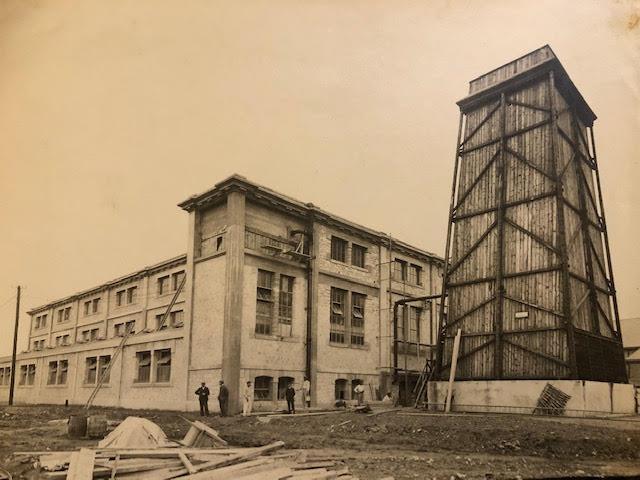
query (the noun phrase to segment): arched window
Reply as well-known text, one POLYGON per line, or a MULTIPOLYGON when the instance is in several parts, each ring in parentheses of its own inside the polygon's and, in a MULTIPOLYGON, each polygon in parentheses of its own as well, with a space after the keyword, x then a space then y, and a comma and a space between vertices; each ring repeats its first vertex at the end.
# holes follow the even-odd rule
POLYGON ((285 376, 283 377, 279 377, 278 382, 278 400, 284 400, 285 398, 285 393, 287 388, 289 384, 294 383, 295 379, 292 377, 285 376))
POLYGON ((272 384, 272 377, 266 376, 260 376, 255 378, 254 387, 254 400, 259 401, 270 401, 272 398, 271 392, 272 384))
POLYGON ((344 400, 348 398, 347 393, 348 395, 347 388, 348 383, 346 379, 337 379, 335 382, 335 399, 338 400, 344 400))

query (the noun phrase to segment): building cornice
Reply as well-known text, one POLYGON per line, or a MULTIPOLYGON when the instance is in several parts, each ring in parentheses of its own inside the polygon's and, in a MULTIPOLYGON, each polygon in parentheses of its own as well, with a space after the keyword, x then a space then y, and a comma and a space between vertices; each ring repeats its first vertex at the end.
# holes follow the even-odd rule
POLYGON ((240 175, 235 174, 230 177, 218 183, 211 189, 201 194, 192 196, 177 205, 183 209, 190 212, 196 209, 203 208, 223 203, 227 195, 233 191, 242 192, 250 200, 296 217, 304 222, 315 221, 365 239, 372 243, 383 245, 406 255, 442 265, 444 261, 442 257, 410 245, 404 242, 391 238, 388 234, 368 228, 335 215, 323 210, 311 203, 302 202, 252 182, 240 175))
POLYGON ((161 271, 173 268, 182 264, 186 264, 186 253, 160 263, 145 267, 142 269, 127 275, 112 280, 100 285, 48 303, 31 309, 26 314, 32 315, 62 306, 109 290, 120 285, 132 282, 134 280, 155 274, 161 271))

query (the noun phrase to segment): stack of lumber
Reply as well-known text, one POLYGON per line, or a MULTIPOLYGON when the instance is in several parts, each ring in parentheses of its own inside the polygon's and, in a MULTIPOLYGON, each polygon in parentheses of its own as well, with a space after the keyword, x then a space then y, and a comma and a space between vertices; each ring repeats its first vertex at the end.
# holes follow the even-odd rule
POLYGON ((206 448, 164 447, 148 449, 122 448, 115 449, 103 448, 82 448, 77 451, 55 452, 19 452, 15 455, 30 455, 38 457, 41 477, 56 480, 66 479, 71 480, 109 479, 138 480, 214 480, 231 479, 254 480, 306 480, 337 479, 346 480, 355 478, 340 462, 332 458, 313 457, 304 452, 297 451, 273 453, 284 446, 284 442, 278 441, 265 446, 253 448, 206 448))

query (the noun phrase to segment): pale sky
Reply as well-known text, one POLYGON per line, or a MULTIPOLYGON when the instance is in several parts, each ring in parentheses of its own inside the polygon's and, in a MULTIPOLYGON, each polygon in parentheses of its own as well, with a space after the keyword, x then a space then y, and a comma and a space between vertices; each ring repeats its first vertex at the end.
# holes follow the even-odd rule
POLYGON ((458 116, 457 100, 467 95, 468 81, 548 42, 597 116, 595 131, 621 316, 640 317, 639 191, 640 161, 640 2, 610 0, 486 1, 440 0, 231 1, 87 0, 3 0, 0 4, 0 212, 2 223, 0 291, 0 356, 11 352, 15 286, 23 285, 20 350, 26 349, 27 310, 186 251, 187 217, 175 204, 236 172, 254 181, 442 255, 444 248, 458 116))

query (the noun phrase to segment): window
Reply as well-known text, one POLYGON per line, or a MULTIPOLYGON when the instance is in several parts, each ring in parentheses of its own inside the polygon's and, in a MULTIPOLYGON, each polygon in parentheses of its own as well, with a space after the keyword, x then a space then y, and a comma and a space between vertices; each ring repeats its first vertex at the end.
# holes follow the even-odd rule
POLYGON ((183 310, 177 310, 170 313, 165 321, 164 325, 160 328, 161 323, 165 313, 158 314, 155 316, 156 320, 156 329, 160 329, 163 330, 169 326, 177 328, 183 326, 183 310))
POLYGON ((9 385, 11 381, 11 367, 3 367, 5 368, 0 368, 0 385, 9 385))
POLYGON ((157 282, 158 284, 158 295, 162 295, 168 292, 169 284, 170 277, 168 276, 169 275, 158 278, 157 282))
POLYGON ((332 236, 331 239, 331 259, 333 259, 342 262, 346 262, 346 254, 347 250, 348 242, 338 237, 332 236))
POLYGON ((347 291, 332 287, 331 289, 330 336, 330 342, 339 343, 345 343, 345 335, 346 327, 345 322, 346 292, 347 291))
POLYGON ((256 314, 256 320, 255 333, 259 334, 270 335, 272 332, 273 298, 272 286, 274 273, 262 270, 258 270, 257 287, 256 314))
POLYGON ((171 373, 171 350, 169 349, 155 350, 154 353, 156 364, 156 373, 155 382, 169 382, 171 373))
POLYGON ((175 291, 177 290, 185 276, 185 272, 183 271, 178 271, 180 272, 173 273, 171 276, 172 286, 172 290, 175 291))
POLYGON ((70 320, 71 308, 72 307, 68 307, 64 309, 64 312, 63 321, 65 321, 65 322, 70 320))
POLYGON ((93 313, 97 313, 99 310, 100 301, 100 297, 99 297, 84 302, 84 314, 85 316, 89 315, 93 313))
POLYGON ((97 380, 97 357, 86 357, 85 378, 85 384, 95 384, 97 380))
POLYGON ((68 360, 61 360, 59 361, 58 378, 57 383, 61 385, 66 384, 67 382, 68 364, 68 360))
POLYGON ((126 291, 125 290, 121 290, 116 292, 116 302, 117 306, 122 306, 124 303, 125 295, 126 291))
POLYGON ((281 275, 280 278, 279 307, 279 323, 291 325, 292 321, 293 288, 294 278, 285 275, 281 275))
POLYGON ((61 346, 68 345, 69 343, 69 335, 67 334, 64 335, 56 336, 55 345, 57 346, 61 346))
POLYGON ((86 357, 85 384, 96 384, 102 377, 104 375, 103 383, 108 383, 110 379, 109 367, 111 359, 111 355, 103 355, 105 356, 93 357, 86 357))
POLYGON ((109 369, 111 360, 111 355, 105 355, 103 356, 99 356, 98 361, 98 371, 101 379, 104 374, 103 382, 108 383, 110 379, 110 373, 109 369))
POLYGON ((422 268, 419 266, 414 264, 410 264, 408 271, 408 282, 415 285, 422 285, 422 268))
POLYGON ((393 279, 399 281, 407 281, 407 262, 399 259, 395 259, 394 262, 393 279))
POLYGON ((364 326, 365 304, 366 295, 357 293, 352 293, 352 307, 351 330, 351 345, 364 345, 364 326))
POLYGON ((348 399, 347 392, 347 380, 345 379, 337 379, 335 382, 335 399, 338 400, 344 400, 348 399))
POLYGON ((409 342, 416 343, 420 343, 420 325, 422 314, 422 308, 412 306, 409 309, 409 342))
POLYGON ((35 381, 36 368, 35 364, 29 364, 27 365, 21 365, 20 370, 20 376, 19 385, 34 385, 35 381))
POLYGON ((135 303, 137 298, 137 287, 131 287, 127 289, 127 303, 130 304, 135 303))
POLYGON ((285 400, 286 398, 285 394, 287 389, 289 385, 290 384, 294 383, 295 379, 292 377, 285 376, 283 377, 279 377, 278 380, 278 386, 277 399, 280 400, 285 400))
POLYGON ((170 323, 172 327, 174 327, 178 328, 183 326, 184 322, 184 314, 183 310, 176 310, 178 311, 171 312, 170 315, 170 323))
POLYGON ((63 322, 64 310, 65 309, 61 309, 59 310, 58 311, 58 317, 57 321, 58 323, 62 323, 63 322))
POLYGON ((150 382, 151 366, 151 351, 143 351, 141 352, 137 352, 136 355, 138 371, 137 376, 135 382, 140 383, 146 383, 150 382))
POLYGON ((35 322, 34 329, 43 328, 47 325, 47 314, 43 314, 43 315, 38 316, 35 318, 35 322))
POLYGON ((352 244, 352 265, 363 268, 365 267, 365 257, 367 249, 364 247, 356 244, 352 244))
POLYGON ((62 385, 66 384, 67 380, 68 364, 68 360, 62 360, 58 361, 50 361, 49 366, 47 382, 48 385, 62 385))
POLYGON ((93 329, 89 329, 82 331, 82 339, 85 341, 94 341, 98 339, 99 332, 99 328, 95 328, 93 329))
POLYGON ((39 340, 34 341, 33 345, 33 349, 36 350, 42 350, 45 346, 45 340, 43 339, 39 340))
POLYGON ((260 376, 255 378, 254 387, 254 400, 259 401, 270 401, 272 397, 271 393, 272 385, 272 378, 267 376, 260 376))
POLYGON ((135 333, 135 320, 131 320, 124 323, 119 323, 114 325, 114 336, 124 336, 126 332, 133 334, 135 333))

